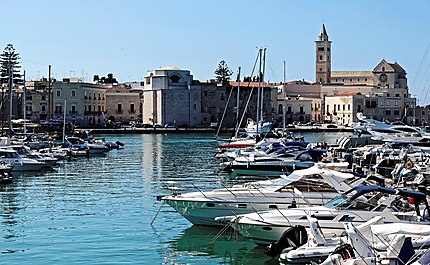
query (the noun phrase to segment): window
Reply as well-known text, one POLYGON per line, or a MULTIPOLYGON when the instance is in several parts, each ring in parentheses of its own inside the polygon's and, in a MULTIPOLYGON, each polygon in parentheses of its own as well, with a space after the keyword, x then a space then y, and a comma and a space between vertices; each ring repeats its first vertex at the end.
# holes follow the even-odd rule
POLYGON ((41 105, 41 111, 44 112, 46 111, 46 106, 45 105, 41 105))
POLYGON ((72 105, 71 108, 71 113, 74 114, 76 113, 76 105, 72 105))
POLYGON ((304 114, 304 110, 303 106, 300 106, 300 114, 304 114))
POLYGON ((117 113, 122 113, 122 103, 118 103, 117 106, 117 113))
POLYGON ((350 106, 352 105, 348 104, 348 111, 350 111, 350 106))
POLYGON ((76 91, 74 90, 71 91, 71 96, 74 97, 76 96, 76 91))
POLYGON ((290 114, 292 113, 292 108, 293 107, 289 106, 287 108, 287 113, 290 114))
POLYGON ((395 97, 400 97, 400 94, 395 94, 395 97))
POLYGON ((396 101, 395 102, 395 106, 398 106, 398 103, 400 102, 396 101))
POLYGON ((56 91, 56 96, 59 97, 61 96, 61 91, 59 90, 56 91))
POLYGON ((338 111, 340 111, 340 103, 338 106, 338 111))
POLYGON ((99 114, 101 111, 101 107, 102 106, 98 105, 98 110, 99 114))
POLYGON ((44 94, 41 98, 42 101, 45 101, 46 100, 46 96, 44 94))
POLYGON ((101 96, 99 92, 98 95, 98 99, 101 100, 101 96))
POLYGON ((391 94, 387 93, 387 97, 390 97, 390 95, 391 94))
POLYGON ((367 78, 365 78, 365 81, 367 81, 367 78))
POLYGON ((334 104, 333 107, 333 112, 337 111, 336 110, 336 104, 334 104))
POLYGON ((344 104, 343 106, 343 110, 344 112, 346 108, 344 104))
POLYGON ((62 105, 56 105, 55 108, 55 113, 58 114, 62 113, 62 105))
POLYGON ((321 54, 319 57, 319 60, 323 60, 323 56, 321 54))
POLYGON ((206 90, 203 92, 204 96, 208 96, 208 92, 206 90))
POLYGON ((135 111, 135 106, 134 102, 131 102, 130 105, 130 113, 134 113, 135 111))
POLYGON ((319 68, 319 71, 322 72, 322 68, 319 68))
POLYGON ((318 47, 318 51, 324 51, 324 47, 318 47))
POLYGON ((176 75, 172 75, 170 78, 171 82, 174 83, 178 83, 180 79, 180 77, 176 75))
POLYGON ((391 115, 391 110, 386 110, 386 115, 391 115))
POLYGON ((380 106, 384 106, 384 104, 383 100, 380 100, 380 106))
POLYGON ((393 111, 394 115, 398 115, 397 116, 401 113, 400 112, 399 110, 395 110, 393 111))
POLYGON ((388 100, 386 103, 387 106, 390 106, 390 102, 388 100))
POLYGON ((196 110, 197 110, 197 104, 193 104, 193 109, 196 110))

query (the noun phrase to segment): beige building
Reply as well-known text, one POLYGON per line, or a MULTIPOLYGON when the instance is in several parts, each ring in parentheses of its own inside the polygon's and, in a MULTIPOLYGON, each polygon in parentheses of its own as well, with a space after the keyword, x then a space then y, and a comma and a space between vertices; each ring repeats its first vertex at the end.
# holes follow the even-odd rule
POLYGON ((119 121, 126 124, 132 121, 140 121, 141 116, 141 112, 140 93, 137 91, 132 91, 128 88, 108 88, 105 93, 106 101, 106 111, 104 114, 106 118, 112 120, 119 121))
POLYGON ((277 85, 278 91, 278 102, 277 106, 278 120, 282 122, 283 116, 283 108, 286 107, 287 113, 290 106, 292 111, 284 117, 286 117, 286 122, 289 123, 296 121, 321 121, 322 117, 321 85, 303 80, 293 80, 277 85), (303 111, 300 111, 300 107, 303 107, 303 111))
POLYGON ((64 107, 66 110, 66 120, 75 124, 82 126, 98 127, 103 125, 104 121, 104 115, 106 108, 105 101, 106 85, 86 83, 79 79, 62 78, 64 79, 61 81, 56 81, 52 83, 53 111, 52 119, 63 120, 64 107))
POLYGON ((353 118, 360 112, 363 112, 363 107, 365 106, 366 98, 359 92, 348 92, 330 96, 325 96, 325 106, 326 120, 328 120, 339 125, 349 125, 357 120, 353 118))

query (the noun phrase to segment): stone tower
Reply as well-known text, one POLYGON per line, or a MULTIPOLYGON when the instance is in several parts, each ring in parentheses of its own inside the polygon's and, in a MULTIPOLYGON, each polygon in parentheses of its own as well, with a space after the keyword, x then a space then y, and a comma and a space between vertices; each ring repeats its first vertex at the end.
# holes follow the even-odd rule
POLYGON ((320 34, 315 42, 316 44, 316 83, 330 83, 331 73, 331 42, 328 37, 325 26, 323 23, 320 34))

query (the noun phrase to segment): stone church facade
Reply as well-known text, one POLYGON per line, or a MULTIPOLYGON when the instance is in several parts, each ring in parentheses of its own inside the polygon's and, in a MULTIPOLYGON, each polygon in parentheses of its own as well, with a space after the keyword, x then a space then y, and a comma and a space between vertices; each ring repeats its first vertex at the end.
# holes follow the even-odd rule
POLYGON ((356 112, 361 112, 365 115, 379 120, 396 121, 401 121, 411 124, 415 124, 414 115, 416 104, 416 99, 411 97, 407 83, 406 71, 397 62, 391 63, 383 59, 372 70, 362 71, 332 71, 331 66, 331 44, 324 23, 320 33, 316 42, 316 82, 321 84, 321 95, 323 102, 322 114, 326 120, 336 121, 341 124, 356 121, 356 112), (339 117, 337 112, 329 111, 339 107, 338 99, 334 99, 338 95, 345 98, 345 93, 358 93, 362 96, 357 96, 351 97, 350 117, 339 117))

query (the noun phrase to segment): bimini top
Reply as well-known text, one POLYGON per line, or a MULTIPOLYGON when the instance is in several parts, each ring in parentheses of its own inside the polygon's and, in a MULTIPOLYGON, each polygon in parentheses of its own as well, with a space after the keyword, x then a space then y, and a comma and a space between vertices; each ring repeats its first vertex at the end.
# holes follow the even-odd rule
POLYGON ((351 201, 365 194, 376 191, 379 192, 396 195, 400 195, 406 197, 413 198, 415 206, 419 205, 421 202, 426 200, 426 195, 423 193, 418 191, 406 190, 401 190, 390 188, 378 186, 368 186, 360 185, 351 190, 355 190, 357 192, 351 197, 351 201))

